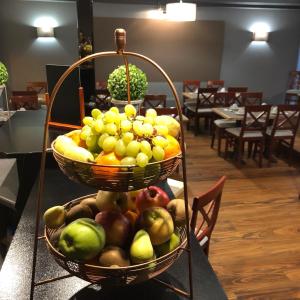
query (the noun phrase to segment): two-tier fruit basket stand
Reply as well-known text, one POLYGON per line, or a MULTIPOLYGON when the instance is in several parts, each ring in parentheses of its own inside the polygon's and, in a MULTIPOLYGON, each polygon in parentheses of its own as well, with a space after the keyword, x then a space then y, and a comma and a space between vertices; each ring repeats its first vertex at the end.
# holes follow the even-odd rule
MULTIPOLYGON (((137 53, 125 51, 126 39, 126 32, 122 29, 116 29, 115 34, 116 51, 100 52, 82 58, 69 67, 56 84, 50 97, 44 129, 43 147, 38 195, 36 209, 36 218, 31 287, 31 299, 33 299, 35 286, 46 284, 54 281, 73 276, 79 277, 89 282, 101 284, 105 282, 114 285, 125 286, 152 279, 171 289, 175 292, 189 299, 193 299, 191 260, 190 234, 185 153, 183 124, 181 107, 175 87, 166 72, 155 62, 147 57, 137 53), (88 61, 101 57, 116 57, 116 55, 123 58, 126 68, 128 103, 130 103, 130 79, 128 67, 128 57, 136 57, 148 62, 163 75, 174 95, 180 123, 180 133, 181 153, 175 156, 165 160, 148 164, 144 169, 133 166, 125 166, 121 168, 117 166, 106 166, 93 163, 81 162, 69 159, 58 153, 52 145, 54 157, 62 171, 71 179, 103 190, 125 192, 140 189, 167 179, 175 170, 181 161, 184 186, 185 212, 186 221, 184 227, 179 228, 181 241, 179 246, 174 250, 152 261, 127 267, 111 268, 92 265, 67 258, 52 245, 51 238, 56 230, 45 227, 44 236, 39 238, 39 230, 41 210, 41 206, 44 190, 46 152, 48 143, 48 130, 52 106, 57 93, 64 81, 73 70, 88 61), (38 240, 45 240, 49 251, 59 265, 69 272, 69 275, 53 278, 39 282, 35 282, 38 240), (155 277, 172 265, 184 250, 188 253, 189 291, 182 290, 155 277), (114 172, 107 172, 108 168, 115 168, 114 172)), ((65 204, 66 209, 82 200, 86 196, 74 200, 65 204)))

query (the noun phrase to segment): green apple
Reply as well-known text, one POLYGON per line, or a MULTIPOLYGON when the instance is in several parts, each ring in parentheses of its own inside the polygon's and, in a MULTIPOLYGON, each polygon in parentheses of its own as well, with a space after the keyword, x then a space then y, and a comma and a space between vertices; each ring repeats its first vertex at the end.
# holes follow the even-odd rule
POLYGON ((67 148, 64 153, 64 156, 70 159, 79 161, 84 162, 93 162, 94 160, 94 158, 91 152, 84 148, 77 146, 71 146, 67 148))
POLYGON ((130 254, 131 260, 134 264, 138 264, 142 263, 147 262, 153 259, 154 255, 154 250, 149 235, 145 230, 141 229, 142 230, 137 231, 135 235, 132 243, 130 249, 130 254))
POLYGON ((58 228, 62 225, 64 224, 66 217, 66 212, 64 206, 55 206, 46 210, 43 216, 43 219, 46 226, 53 229, 58 228))
POLYGON ((105 244, 105 232, 102 226, 98 224, 93 220, 88 218, 80 218, 67 225, 63 230, 60 236, 58 247, 61 252, 66 256, 72 259, 79 260, 88 260, 93 258, 98 255, 103 248, 105 244))
POLYGON ((178 232, 174 231, 174 232, 171 236, 170 240, 160 245, 156 246, 155 247, 155 252, 159 257, 164 255, 172 251, 177 248, 180 244, 180 236, 178 232))
POLYGON ((165 208, 159 207, 151 207, 144 210, 140 215, 140 223, 141 227, 145 229, 149 234, 151 241, 152 245, 159 245, 169 240, 171 236, 174 231, 174 224, 171 216, 169 212, 165 208))

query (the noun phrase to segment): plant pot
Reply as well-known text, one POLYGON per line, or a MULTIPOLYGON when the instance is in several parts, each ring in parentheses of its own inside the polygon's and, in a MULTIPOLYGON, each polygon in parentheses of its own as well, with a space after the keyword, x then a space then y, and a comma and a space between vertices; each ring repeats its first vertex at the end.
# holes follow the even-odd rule
POLYGON ((3 84, 1 85, 0 86, 0 95, 1 97, 3 90, 4 92, 5 86, 4 84, 3 84))
MULTIPOLYGON (((126 100, 121 100, 111 99, 111 103, 118 108, 120 112, 124 112, 124 108, 128 103, 128 101, 126 100)), ((130 104, 132 104, 136 109, 139 112, 142 105, 144 101, 144 99, 139 99, 141 100, 131 100, 130 104)))

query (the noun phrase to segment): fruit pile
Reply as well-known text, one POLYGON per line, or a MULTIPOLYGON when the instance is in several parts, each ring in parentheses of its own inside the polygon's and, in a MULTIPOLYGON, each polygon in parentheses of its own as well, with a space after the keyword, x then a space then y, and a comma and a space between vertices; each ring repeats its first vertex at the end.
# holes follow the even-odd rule
POLYGON ((155 109, 147 109, 145 116, 137 116, 136 110, 133 105, 129 104, 125 106, 124 113, 119 113, 118 107, 113 107, 108 111, 102 112, 98 109, 93 109, 90 117, 86 116, 83 120, 84 127, 80 130, 71 132, 69 134, 57 137, 54 146, 56 151, 68 158, 75 160, 86 162, 93 162, 102 165, 136 165, 140 167, 145 167, 150 162, 161 161, 178 155, 181 151, 179 143, 177 139, 180 131, 180 125, 173 117, 165 115, 161 116, 157 116, 155 109))
POLYGON ((103 267, 123 267, 148 262, 177 248, 181 242, 179 231, 181 226, 185 225, 185 209, 184 200, 180 199, 170 200, 167 194, 160 188, 156 186, 151 186, 142 190, 125 193, 120 192, 98 191, 96 197, 85 198, 67 210, 64 206, 55 206, 48 209, 44 214, 44 222, 48 228, 56 229, 55 233, 51 235, 50 240, 52 245, 68 258, 103 267))

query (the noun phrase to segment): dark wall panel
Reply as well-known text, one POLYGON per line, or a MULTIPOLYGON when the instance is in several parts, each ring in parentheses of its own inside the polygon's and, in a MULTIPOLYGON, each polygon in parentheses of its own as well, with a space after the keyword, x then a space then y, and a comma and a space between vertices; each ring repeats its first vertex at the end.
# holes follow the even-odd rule
MULTIPOLYGON (((153 59, 165 69, 173 81, 181 81, 184 79, 197 79, 206 80, 219 78, 222 58, 224 31, 224 21, 206 21, 186 22, 182 23, 144 19, 116 18, 102 18, 96 17, 94 20, 94 37, 95 51, 106 51, 115 49, 114 41, 113 37, 115 28, 124 28, 127 32, 127 45, 126 50, 143 54, 153 59)), ((108 75, 114 68, 123 63, 121 59, 111 59, 103 58, 96 61, 96 80, 106 80, 108 75)), ((163 78, 150 66, 138 60, 130 58, 130 62, 135 63, 144 70, 147 74, 149 81, 163 81, 163 78)))

